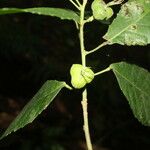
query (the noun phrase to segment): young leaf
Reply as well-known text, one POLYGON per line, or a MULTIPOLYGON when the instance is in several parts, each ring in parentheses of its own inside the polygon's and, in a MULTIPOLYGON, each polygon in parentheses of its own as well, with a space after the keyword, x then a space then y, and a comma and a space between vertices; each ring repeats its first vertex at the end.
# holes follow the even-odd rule
POLYGON ((104 39, 108 40, 110 43, 111 44, 117 43, 123 45, 145 45, 150 44, 150 0, 129 0, 128 2, 123 5, 122 5, 121 9, 116 18, 112 23, 109 28, 108 31, 104 37, 104 39))
POLYGON ((55 17, 59 17, 61 19, 73 20, 77 22, 79 21, 79 17, 74 11, 60 8, 56 8, 44 7, 38 7, 36 8, 27 8, 23 9, 17 8, 1 8, 0 11, 0 15, 8 14, 21 13, 29 13, 41 15, 51 16, 55 17))
POLYGON ((47 80, 44 84, 31 100, 32 101, 29 101, 20 113, 16 118, 10 125, 4 133, 0 138, 1 139, 3 138, 12 132, 14 132, 28 124, 32 122, 43 110, 47 108, 47 107, 52 101, 62 88, 66 86, 66 84, 67 83, 58 81, 52 80, 48 81, 47 80))
POLYGON ((118 81, 120 87, 122 91, 126 97, 133 112, 135 117, 143 124, 149 126, 150 126, 150 73, 146 70, 142 68, 135 65, 130 64, 123 62, 119 62, 121 63, 115 63, 110 65, 110 66, 114 73, 118 81))

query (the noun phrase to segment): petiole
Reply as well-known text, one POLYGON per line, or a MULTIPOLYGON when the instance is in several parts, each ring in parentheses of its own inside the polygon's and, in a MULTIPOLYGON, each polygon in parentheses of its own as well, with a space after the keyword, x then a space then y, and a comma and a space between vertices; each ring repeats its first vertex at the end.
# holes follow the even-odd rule
POLYGON ((105 69, 94 74, 94 76, 96 76, 102 74, 111 70, 111 68, 109 67, 105 69))

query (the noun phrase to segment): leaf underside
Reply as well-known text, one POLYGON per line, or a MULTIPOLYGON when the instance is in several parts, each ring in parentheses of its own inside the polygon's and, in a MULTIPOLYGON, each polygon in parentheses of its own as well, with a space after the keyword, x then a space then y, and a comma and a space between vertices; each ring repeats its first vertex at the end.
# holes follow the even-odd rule
POLYGON ((58 81, 52 80, 48 81, 47 80, 37 93, 26 105, 20 113, 16 118, 10 125, 4 133, 0 138, 1 139, 3 138, 12 132, 14 132, 28 124, 32 122, 41 112, 47 108, 47 107, 52 101, 62 88, 65 87, 66 84, 67 83, 58 81))
POLYGON ((129 0, 128 2, 123 5, 122 6, 120 11, 117 15, 116 19, 114 19, 114 20, 110 26, 107 33, 105 34, 104 39, 106 39, 111 44, 118 43, 118 44, 131 46, 132 45, 145 45, 150 44, 150 0, 129 0))
POLYGON ((150 126, 150 73, 146 70, 142 68, 135 65, 130 64, 123 62, 119 62, 121 63, 115 63, 110 65, 110 66, 114 73, 116 77, 120 87, 122 91, 127 99, 135 117, 143 124, 149 126, 150 126))
POLYGON ((79 17, 74 11, 66 9, 58 8, 42 7, 38 7, 36 8, 27 8, 23 9, 17 8, 1 8, 0 11, 0 15, 10 14, 19 13, 30 13, 39 15, 43 15, 55 17, 59 17, 61 19, 73 20, 74 21, 79 22, 79 17))

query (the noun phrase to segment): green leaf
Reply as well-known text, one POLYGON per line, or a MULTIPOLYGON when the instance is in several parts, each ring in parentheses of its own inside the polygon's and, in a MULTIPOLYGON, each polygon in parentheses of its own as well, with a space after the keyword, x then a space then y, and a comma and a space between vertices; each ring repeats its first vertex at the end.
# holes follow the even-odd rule
POLYGON ((16 118, 10 125, 4 133, 0 138, 1 139, 3 138, 12 132, 14 132, 28 124, 32 122, 43 110, 47 108, 47 107, 52 101, 62 88, 66 86, 66 84, 67 83, 58 81, 52 80, 48 81, 47 80, 44 84, 31 100, 32 101, 29 101, 20 113, 16 118))
POLYGON ((79 22, 79 17, 74 11, 60 8, 56 8, 44 7, 38 7, 36 8, 27 8, 23 9, 17 8, 1 8, 0 11, 0 15, 8 14, 21 13, 29 13, 41 15, 51 16, 55 17, 59 17, 61 19, 73 20, 77 22, 79 22))
POLYGON ((113 71, 118 81, 120 87, 122 91, 126 97, 133 112, 135 117, 139 120, 142 124, 150 126, 150 73, 146 70, 142 68, 135 65, 130 64, 123 62, 119 62, 121 63, 115 63, 110 65, 110 67, 113 71))
POLYGON ((129 2, 128 2, 123 5, 122 5, 121 9, 116 18, 109 27, 108 31, 104 37, 104 39, 108 40, 110 43, 111 44, 117 43, 123 45, 145 45, 150 44, 150 0, 129 0, 129 2))

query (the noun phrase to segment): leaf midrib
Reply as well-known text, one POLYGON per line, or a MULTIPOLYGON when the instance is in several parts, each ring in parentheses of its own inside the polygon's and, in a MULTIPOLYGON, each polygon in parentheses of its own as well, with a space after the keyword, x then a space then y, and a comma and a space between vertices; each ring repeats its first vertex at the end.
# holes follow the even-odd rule
POLYGON ((112 41, 114 39, 126 30, 133 24, 137 23, 139 21, 149 13, 150 13, 150 9, 149 12, 148 10, 146 14, 145 12, 143 15, 142 14, 140 18, 139 16, 139 20, 138 18, 135 22, 131 22, 131 24, 130 24, 125 28, 113 37, 109 39, 108 40, 108 41, 112 41))
POLYGON ((123 75, 118 71, 114 68, 113 68, 115 72, 116 72, 124 79, 130 83, 128 84, 130 84, 138 90, 142 92, 144 95, 149 96, 148 94, 137 86, 135 86, 137 85, 132 83, 134 82, 132 82, 123 75))

